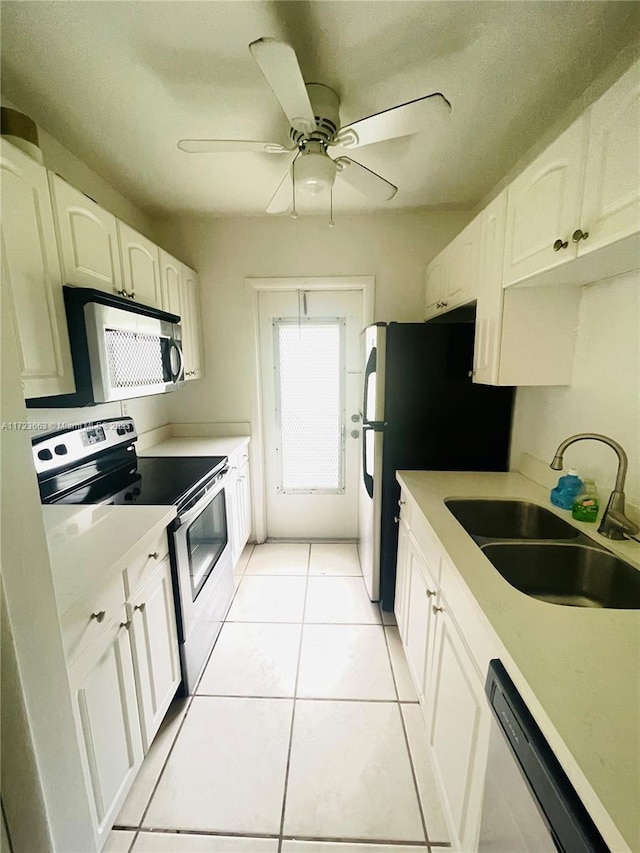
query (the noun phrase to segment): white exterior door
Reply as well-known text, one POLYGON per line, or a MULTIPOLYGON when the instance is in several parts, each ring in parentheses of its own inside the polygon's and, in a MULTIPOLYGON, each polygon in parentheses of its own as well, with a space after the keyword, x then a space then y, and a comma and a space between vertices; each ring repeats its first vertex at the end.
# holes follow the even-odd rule
POLYGON ((363 295, 361 290, 304 290, 260 291, 258 299, 260 363, 265 479, 266 538, 301 538, 336 539, 355 538, 357 531, 357 504, 360 425, 358 416, 361 376, 359 333, 365 324, 363 295))

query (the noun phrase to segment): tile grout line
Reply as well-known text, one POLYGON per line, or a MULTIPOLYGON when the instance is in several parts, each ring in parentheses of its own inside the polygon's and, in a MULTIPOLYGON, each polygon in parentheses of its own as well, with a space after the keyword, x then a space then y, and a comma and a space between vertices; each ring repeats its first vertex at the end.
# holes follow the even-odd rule
POLYGON ((421 822, 428 851, 431 851, 431 847, 422 803, 412 754, 407 733, 405 720, 402 711, 402 704, 399 696, 399 692, 394 669, 387 632, 383 627, 383 632, 393 680, 399 714, 408 757, 409 759, 410 769, 417 801, 421 822))
POLYGON ((309 543, 306 580, 302 616, 295 681, 294 684, 291 723, 284 782, 283 797, 279 834, 277 853, 282 852, 284 826, 288 788, 295 719, 296 704, 296 700, 300 670, 302 648, 304 632, 304 620, 306 609, 308 590, 309 571, 311 559, 311 552, 312 544, 309 543))

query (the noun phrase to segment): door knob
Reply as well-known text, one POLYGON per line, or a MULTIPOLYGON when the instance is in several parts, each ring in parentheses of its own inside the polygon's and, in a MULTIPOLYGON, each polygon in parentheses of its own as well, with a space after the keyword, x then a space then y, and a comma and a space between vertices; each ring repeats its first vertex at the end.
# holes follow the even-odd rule
POLYGON ((568 246, 568 242, 566 241, 563 242, 561 239, 558 239, 554 242, 553 247, 554 251, 558 251, 562 249, 566 249, 568 246))
POLYGON ((359 431, 360 430, 353 429, 355 430, 351 430, 350 434, 353 439, 358 438, 360 434, 359 431))
POLYGON ((359 413, 356 413, 351 415, 351 421, 355 423, 359 423, 360 419, 360 417, 359 413))
POLYGON ((580 228, 574 231, 572 237, 572 241, 577 244, 581 240, 586 240, 590 234, 587 232, 583 232, 580 228))

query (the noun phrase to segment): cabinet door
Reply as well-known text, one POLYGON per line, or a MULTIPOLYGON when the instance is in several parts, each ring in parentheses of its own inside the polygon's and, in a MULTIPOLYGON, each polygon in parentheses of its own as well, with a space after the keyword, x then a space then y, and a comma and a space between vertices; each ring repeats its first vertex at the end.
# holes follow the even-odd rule
POLYGON ((584 166, 587 117, 583 116, 549 146, 544 153, 521 173, 508 188, 507 219, 504 264, 504 287, 565 263, 576 256, 576 247, 572 240, 572 235, 580 221, 584 166))
POLYGON ((446 284, 443 308, 449 309, 473 300, 477 288, 480 221, 480 217, 476 217, 452 242, 447 248, 449 267, 446 284))
POLYGON ((64 284, 95 288, 110 293, 123 294, 121 268, 116 217, 53 173, 49 173, 63 274, 64 284))
POLYGON ((68 672, 73 708, 86 783, 93 815, 97 846, 101 849, 122 803, 141 765, 143 754, 130 643, 124 606, 114 621, 68 672))
POLYGON ((601 247, 640 232, 640 64, 636 63, 613 87, 591 107, 589 138, 582 213, 580 228, 589 237, 578 242, 578 255, 587 254, 601 247))
POLYGON ((144 751, 148 750, 180 683, 181 677, 170 562, 167 558, 158 568, 138 592, 133 595, 127 605, 131 622, 131 634, 134 653, 134 663, 144 751))
POLYGON ((431 572, 411 533, 409 533, 407 545, 407 599, 405 648, 408 662, 419 698, 422 702, 426 694, 426 689, 429 678, 429 669, 434 619, 432 604, 437 594, 436 575, 437 571, 431 572))
POLYGON ((202 346, 202 332, 198 276, 194 271, 182 264, 182 279, 185 304, 183 331, 185 351, 185 376, 187 380, 199 378, 203 375, 202 346))
POLYGON ((399 522, 396 573, 396 584, 394 602, 394 611, 400 636, 406 646, 407 626, 407 611, 408 607, 407 598, 409 585, 408 580, 409 571, 408 567, 409 559, 408 543, 409 531, 408 525, 403 519, 401 514, 399 522))
POLYGON ((46 170, 21 151, 3 139, 1 145, 2 218, 1 223, 2 282, 8 289, 19 352, 22 382, 26 398, 71 393, 75 389, 62 291, 62 284, 46 170))
POLYGON ((127 296, 143 304, 161 308, 160 260, 158 247, 152 242, 121 221, 117 222, 122 263, 123 277, 123 287, 127 296))
POLYGON ((447 258, 445 249, 429 264, 425 272, 424 291, 425 289, 425 318, 435 315, 442 307, 441 303, 443 302, 446 288, 447 274, 447 258))
POLYGON ((239 470, 237 486, 239 517, 239 534, 240 550, 241 552, 248 540, 251 532, 251 500, 249 470, 248 464, 244 464, 239 470))
POLYGON ((182 292, 180 262, 175 259, 163 250, 159 249, 160 265, 161 294, 162 298, 161 304, 163 310, 177 315, 182 318, 184 313, 184 300, 182 292))
POLYGON ((498 384, 503 301, 502 274, 506 217, 507 195, 506 190, 483 210, 481 217, 479 252, 479 265, 474 354, 473 382, 486 384, 498 384))
POLYGON ((481 678, 459 632, 456 624, 449 613, 446 599, 441 598, 441 610, 435 610, 435 632, 430 689, 427 697, 426 716, 429 744, 450 824, 457 840, 453 848, 463 850, 475 850, 477 846, 484 774, 486 763, 490 714, 481 678))

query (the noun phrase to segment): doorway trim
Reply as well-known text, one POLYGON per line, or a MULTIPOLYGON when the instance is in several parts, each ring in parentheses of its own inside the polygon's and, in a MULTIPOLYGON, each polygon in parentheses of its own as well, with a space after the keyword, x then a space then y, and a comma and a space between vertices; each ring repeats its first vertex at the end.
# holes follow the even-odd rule
POLYGON ((266 502, 264 468, 264 429, 262 415, 262 399, 260 377, 259 318, 259 295, 261 291, 357 290, 362 292, 365 325, 372 324, 374 316, 375 276, 360 276, 245 278, 245 295, 249 325, 248 332, 251 362, 250 379, 251 411, 251 441, 250 445, 251 465, 253 528, 256 543, 263 543, 266 538, 266 502))

